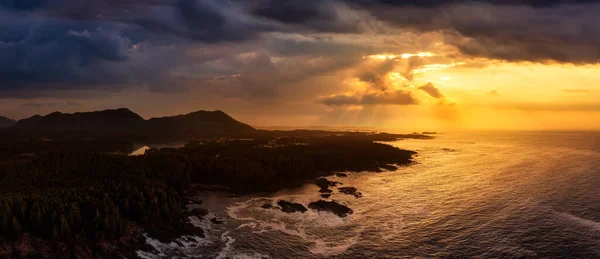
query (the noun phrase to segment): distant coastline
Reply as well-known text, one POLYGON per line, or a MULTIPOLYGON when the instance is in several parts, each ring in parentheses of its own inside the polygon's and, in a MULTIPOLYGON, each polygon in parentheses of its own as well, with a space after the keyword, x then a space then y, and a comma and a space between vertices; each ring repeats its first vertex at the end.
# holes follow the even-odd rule
POLYGON ((261 126, 253 125, 254 128, 264 130, 271 130, 275 131, 279 130, 282 131, 303 130, 307 130, 330 131, 339 131, 360 132, 379 132, 383 130, 375 127, 368 127, 346 126, 289 126, 261 126))

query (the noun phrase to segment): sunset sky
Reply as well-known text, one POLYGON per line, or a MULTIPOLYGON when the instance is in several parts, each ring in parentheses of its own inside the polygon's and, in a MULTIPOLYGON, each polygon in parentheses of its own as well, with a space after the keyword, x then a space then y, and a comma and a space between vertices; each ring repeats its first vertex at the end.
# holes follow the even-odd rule
POLYGON ((248 124, 266 126, 366 126, 398 131, 432 130, 439 131, 490 129, 544 130, 567 129, 600 129, 600 1, 584 0, 463 1, 453 0, 98 0, 81 1, 61 0, 0 0, 0 115, 18 119, 55 111, 70 112, 127 107, 146 118, 184 113, 202 109, 211 110, 219 109, 248 124))

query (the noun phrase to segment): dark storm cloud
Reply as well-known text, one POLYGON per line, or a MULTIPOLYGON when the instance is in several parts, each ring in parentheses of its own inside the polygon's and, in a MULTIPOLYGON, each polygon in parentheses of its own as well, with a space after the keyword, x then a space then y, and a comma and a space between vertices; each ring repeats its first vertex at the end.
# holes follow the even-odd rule
MULTIPOLYGON (((257 62, 266 70, 254 71, 242 64, 225 66, 238 71, 224 71, 215 76, 229 76, 237 74, 257 93, 265 92, 258 84, 268 83, 273 87, 280 85, 280 81, 315 76, 319 71, 328 71, 356 65, 361 57, 382 49, 368 43, 354 44, 333 40, 337 33, 371 36, 389 32, 369 27, 382 21, 401 29, 422 32, 443 32, 445 43, 456 46, 463 54, 512 61, 595 63, 600 60, 600 25, 597 15, 600 11, 599 1, 515 1, 408 0, 404 1, 376 0, 109 0, 76 1, 72 0, 0 0, 0 89, 2 96, 21 95, 39 90, 69 89, 117 89, 125 86, 144 85, 150 90, 167 91, 179 78, 171 73, 185 67, 209 67, 200 65, 236 55, 242 52, 200 57, 190 56, 186 52, 193 45, 249 45, 244 52, 265 51, 281 60, 294 56, 299 62, 257 62), (307 36, 311 40, 267 39, 272 32, 307 36), (300 62, 303 57, 321 58, 327 66, 300 62), (272 79, 262 82, 255 76, 275 71, 272 79), (329 36, 315 36, 310 34, 324 32, 329 36)), ((360 77, 363 81, 381 85, 381 75, 364 73, 360 77)), ((399 71, 410 79, 410 72, 399 71)), ((187 74, 199 73, 190 69, 187 74)))
POLYGON ((600 1, 351 1, 356 6, 367 9, 377 18, 399 28, 415 30, 420 32, 435 31, 443 33, 447 44, 455 45, 462 53, 467 55, 512 61, 546 62, 551 61, 567 63, 596 63, 600 61, 600 21, 597 15, 600 11, 600 1))
POLYGON ((242 8, 230 2, 213 0, 209 1, 191 0, 181 0, 179 1, 170 1, 166 4, 149 5, 142 1, 134 5, 136 9, 132 20, 125 18, 120 18, 124 21, 133 23, 153 32, 169 33, 174 35, 199 41, 207 42, 242 41, 254 38, 261 32, 272 31, 277 30, 279 27, 268 21, 262 21, 244 12, 242 8))
POLYGON ((261 32, 271 30, 275 27, 244 14, 239 8, 224 1, 203 1, 187 0, 173 1, 161 0, 145 1, 139 0, 125 1, 99 0, 82 2, 63 0, 10 1, 4 0, 0 2, 0 90, 6 95, 18 94, 19 90, 34 89, 81 89, 103 87, 117 87, 134 84, 150 84, 166 80, 168 69, 186 62, 183 52, 188 41, 212 44, 223 42, 240 42, 254 38, 261 32), (148 60, 160 55, 152 51, 159 50, 161 45, 170 48, 172 53, 164 59, 148 60), (141 45, 146 46, 146 52, 141 52, 141 45), (184 47, 172 50, 174 45, 184 47))
MULTIPOLYGON (((73 23, 84 21, 101 21, 116 24, 124 24, 132 26, 128 32, 134 37, 146 38, 157 35, 144 35, 144 33, 152 33, 171 34, 178 37, 207 42, 239 41, 253 38, 260 32, 273 30, 278 27, 269 22, 262 22, 248 14, 238 5, 232 2, 216 0, 130 0, 126 1, 106 0, 75 1, 71 0, 33 0, 15 1, 0 0, 0 6, 4 6, 16 13, 41 15, 61 19, 68 19, 73 23)), ((158 35, 163 38, 168 35, 158 35)))
POLYGON ((89 70, 93 68, 99 68, 105 63, 118 63, 127 61, 129 57, 128 50, 132 45, 132 41, 115 30, 104 30, 102 23, 72 23, 63 21, 40 18, 36 18, 25 20, 18 16, 13 16, 0 12, 1 17, 0 34, 0 89, 7 89, 36 83, 51 84, 55 83, 80 82, 111 83, 115 80, 120 80, 118 73, 113 73, 109 70, 103 70, 105 74, 89 70), (109 75, 113 77, 103 77, 109 75))
POLYGON ((480 0, 354 0, 349 2, 355 2, 365 4, 382 4, 396 6, 406 6, 429 7, 433 7, 461 3, 483 3, 497 5, 526 5, 534 7, 552 7, 565 4, 586 3, 591 3, 600 2, 597 0, 502 0, 498 1, 480 0))
POLYGON ((248 8, 254 15, 287 24, 298 25, 303 25, 294 29, 310 29, 318 31, 333 32, 357 32, 362 30, 361 17, 357 13, 348 8, 344 1, 326 0, 304 0, 300 1, 290 0, 258 0, 254 1, 249 1, 248 8))
POLYGON ((382 105, 411 105, 418 104, 418 100, 414 99, 410 92, 406 91, 398 90, 397 91, 376 93, 370 94, 366 94, 358 96, 338 95, 328 97, 321 99, 321 103, 328 106, 342 106, 357 105, 361 106, 382 105))
POLYGON ((423 32, 442 32, 445 36, 445 42, 458 48, 465 55, 513 61, 545 62, 552 61, 564 63, 596 63, 600 61, 600 21, 596 14, 600 12, 600 1, 592 0, 518 0, 496 1, 470 0, 347 0, 331 1, 258 0, 249 2, 254 15, 292 25, 302 25, 309 28, 326 31, 360 33, 360 27, 353 23, 340 23, 339 9, 350 8, 356 12, 365 11, 371 16, 357 16, 362 23, 373 17, 402 29, 408 29, 423 32), (341 24, 353 24, 353 26, 337 26, 341 24))
POLYGON ((308 23, 317 20, 326 20, 330 19, 332 15, 335 15, 335 10, 331 7, 332 1, 326 0, 313 0, 297 1, 265 0, 263 1, 255 1, 252 6, 255 14, 286 23, 308 23))

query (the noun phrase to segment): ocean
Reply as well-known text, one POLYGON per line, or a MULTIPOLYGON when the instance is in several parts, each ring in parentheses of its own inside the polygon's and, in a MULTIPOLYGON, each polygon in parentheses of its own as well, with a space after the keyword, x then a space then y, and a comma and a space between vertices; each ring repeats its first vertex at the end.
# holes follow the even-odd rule
POLYGON ((203 203, 190 206, 208 209, 211 213, 202 219, 190 217, 191 222, 205 230, 205 237, 183 237, 169 244, 148 238, 155 251, 138 253, 141 257, 150 258, 170 257, 239 258, 482 258, 600 258, 600 133, 588 132, 488 132, 482 133, 438 134, 434 140, 405 140, 388 143, 401 148, 417 151, 413 165, 401 167, 396 171, 348 173, 348 177, 328 177, 349 187, 356 187, 363 195, 362 199, 335 191, 331 198, 351 208, 355 213, 343 218, 327 212, 308 211, 288 214, 277 210, 260 208, 262 204, 285 200, 306 204, 321 199, 317 186, 312 184, 271 194, 236 197, 222 193, 209 192, 201 195, 203 203), (224 224, 216 224, 209 220, 216 217, 222 219, 224 224))

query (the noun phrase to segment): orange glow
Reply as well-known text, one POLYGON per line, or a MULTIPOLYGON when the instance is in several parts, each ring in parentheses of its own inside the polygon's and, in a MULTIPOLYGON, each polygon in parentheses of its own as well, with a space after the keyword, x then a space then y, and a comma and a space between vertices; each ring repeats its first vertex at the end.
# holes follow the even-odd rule
POLYGON ((363 57, 363 58, 376 59, 382 60, 391 59, 395 59, 399 57, 402 59, 407 59, 413 57, 431 57, 436 56, 436 54, 429 52, 419 52, 417 53, 407 53, 401 54, 399 55, 390 53, 386 53, 371 55, 363 57))
MULTIPOLYGON (((386 90, 380 91, 400 90, 409 91, 420 102, 418 106, 371 107, 370 110, 379 110, 390 118, 382 118, 378 126, 391 129, 402 127, 425 129, 431 128, 453 130, 478 129, 534 129, 538 128, 551 129, 591 129, 600 128, 600 121, 585 119, 591 116, 600 116, 600 104, 596 104, 600 97, 600 78, 594 71, 600 70, 600 65, 569 65, 554 63, 508 62, 478 58, 473 59, 447 54, 435 54, 430 52, 396 54, 392 53, 383 53, 364 56, 372 62, 380 62, 392 59, 396 61, 392 70, 385 73, 386 90), (431 82, 442 94, 442 98, 434 98, 419 88, 431 82), (421 117, 411 123, 406 114, 421 117), (413 61, 408 59, 415 57, 423 58, 413 61)), ((343 81, 352 87, 346 94, 364 93, 378 90, 354 77, 343 81)))
POLYGON ((418 57, 431 57, 435 56, 435 54, 430 52, 420 52, 415 54, 409 53, 405 53, 399 56, 403 59, 406 59, 417 56, 418 57))

